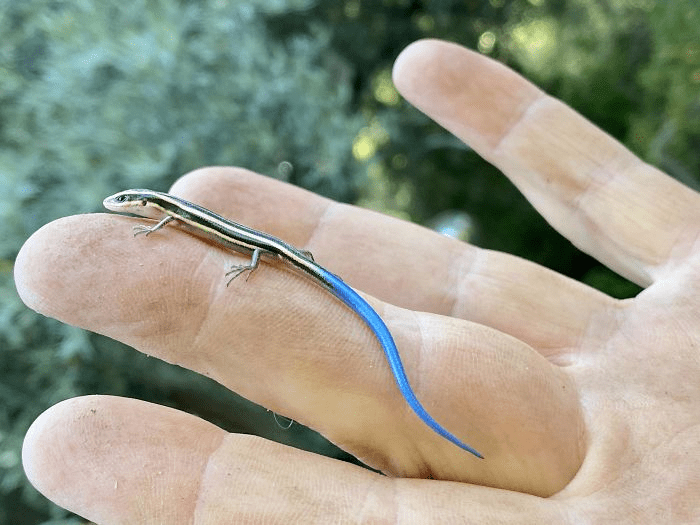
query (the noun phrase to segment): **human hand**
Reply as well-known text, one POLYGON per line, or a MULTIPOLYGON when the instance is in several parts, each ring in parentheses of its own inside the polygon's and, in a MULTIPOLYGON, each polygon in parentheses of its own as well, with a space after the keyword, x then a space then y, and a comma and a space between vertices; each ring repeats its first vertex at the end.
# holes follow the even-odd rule
POLYGON ((410 46, 397 60, 394 80, 404 96, 505 172, 543 215, 578 247, 647 289, 633 300, 618 301, 519 258, 475 248, 393 219, 331 202, 304 191, 239 170, 207 168, 176 182, 173 192, 314 252, 315 259, 358 289, 388 302, 371 301, 392 331, 417 394, 436 419, 487 457, 480 461, 435 435, 408 409, 395 386, 377 343, 354 314, 304 277, 267 263, 248 281, 226 289, 223 273, 236 256, 171 228, 145 238, 131 239, 132 218, 103 215, 69 217, 46 226, 29 240, 16 260, 16 286, 27 305, 45 314, 116 338, 145 352, 204 373, 258 403, 308 425, 392 478, 250 436, 231 435, 191 415, 138 401, 98 396, 68 400, 48 410, 34 423, 25 440, 24 463, 29 479, 54 502, 99 523, 177 523, 357 521, 547 523, 688 522, 700 514, 700 411, 697 240, 700 210, 697 194, 641 162, 605 134, 501 65, 454 45, 427 40, 410 46))

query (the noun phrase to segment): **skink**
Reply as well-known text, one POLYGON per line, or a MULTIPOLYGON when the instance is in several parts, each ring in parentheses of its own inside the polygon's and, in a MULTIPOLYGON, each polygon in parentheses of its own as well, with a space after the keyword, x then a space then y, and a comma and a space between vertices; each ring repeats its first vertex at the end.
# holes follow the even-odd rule
POLYGON ((159 221, 153 226, 138 225, 134 229, 134 235, 142 233, 147 235, 158 230, 172 221, 178 221, 189 231, 217 242, 236 251, 251 255, 250 264, 233 266, 226 274, 229 278, 229 283, 244 272, 252 272, 257 268, 261 255, 274 256, 297 268, 340 300, 358 315, 373 332, 384 351, 397 385, 406 401, 423 422, 438 434, 477 457, 484 459, 481 454, 441 426, 427 411, 418 400, 410 385, 396 345, 389 330, 379 315, 364 299, 338 277, 315 262, 310 252, 298 249, 276 237, 226 219, 205 208, 170 194, 142 189, 121 191, 105 199, 102 204, 111 211, 125 212, 159 221))

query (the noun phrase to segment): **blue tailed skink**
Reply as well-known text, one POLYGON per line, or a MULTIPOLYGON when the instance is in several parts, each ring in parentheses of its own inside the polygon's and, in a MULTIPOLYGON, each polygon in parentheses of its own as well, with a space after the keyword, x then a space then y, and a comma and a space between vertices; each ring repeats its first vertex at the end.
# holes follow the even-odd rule
POLYGON ((484 458, 481 454, 441 426, 427 411, 418 400, 410 385, 396 345, 389 330, 379 315, 362 297, 338 277, 315 262, 310 252, 298 249, 276 237, 226 219, 205 208, 172 195, 150 190, 134 189, 121 192, 104 199, 103 205, 111 211, 125 212, 159 221, 154 226, 136 225, 134 235, 141 233, 148 234, 156 231, 172 221, 177 221, 189 231, 215 241, 238 252, 252 255, 250 263, 234 266, 226 274, 229 278, 228 283, 245 272, 253 272, 258 266, 261 255, 274 256, 297 268, 340 300, 359 316, 374 333, 384 352, 398 387, 405 400, 426 425, 451 442, 479 458, 484 458))

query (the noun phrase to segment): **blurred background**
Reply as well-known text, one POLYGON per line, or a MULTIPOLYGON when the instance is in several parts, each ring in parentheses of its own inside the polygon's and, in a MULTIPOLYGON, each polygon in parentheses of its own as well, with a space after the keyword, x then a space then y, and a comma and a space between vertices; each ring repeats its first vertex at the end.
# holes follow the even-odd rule
POLYGON ((166 190, 179 175, 204 165, 238 165, 290 182, 331 198, 368 207, 426 225, 484 247, 506 251, 537 262, 618 297, 633 297, 639 290, 578 251, 551 229, 500 173, 401 99, 391 82, 391 65, 402 48, 418 38, 437 37, 460 43, 507 64, 596 123, 644 159, 697 190, 700 180, 700 8, 695 0, 233 0, 25 0, 0 2, 0 524, 83 523, 45 500, 26 482, 21 465, 21 440, 34 418, 53 403, 74 396, 97 393, 134 397, 189 411, 234 432, 253 433, 340 459, 355 461, 313 432, 296 424, 284 431, 270 413, 198 375, 148 357, 118 343, 35 314, 19 301, 12 280, 13 261, 22 243, 43 224, 65 215, 100 211, 103 197, 132 186, 166 190))

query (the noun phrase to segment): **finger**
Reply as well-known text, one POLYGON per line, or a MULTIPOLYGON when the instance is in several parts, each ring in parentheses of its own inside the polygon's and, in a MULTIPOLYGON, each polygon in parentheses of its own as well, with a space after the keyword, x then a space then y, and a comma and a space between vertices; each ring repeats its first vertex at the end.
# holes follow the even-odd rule
POLYGON ((395 63, 394 80, 398 89, 412 103, 476 150, 481 156, 501 169, 550 223, 576 245, 622 275, 641 285, 647 285, 686 259, 692 251, 700 221, 700 201, 696 193, 654 168, 642 162, 623 146, 565 105, 548 96, 513 71, 490 59, 456 45, 429 39, 415 43, 404 50, 395 63))
MULTIPOLYGON (((547 269, 509 255, 480 249, 413 224, 360 208, 339 204, 299 188, 238 168, 205 168, 183 176, 170 191, 242 223, 273 234, 312 252, 316 260, 355 287, 393 304, 413 310, 431 312, 473 321, 499 330, 523 341, 541 353, 563 364, 567 358, 556 354, 568 352, 577 345, 584 333, 591 333, 592 324, 604 319, 603 313, 620 305, 603 294, 547 269)), ((605 338, 609 327, 595 326, 593 332, 605 338)))
POLYGON ((394 382, 377 340, 352 312, 319 286, 278 264, 263 264, 248 281, 239 280, 227 288, 223 276, 234 255, 172 227, 134 239, 130 227, 141 220, 111 215, 90 215, 64 218, 40 229, 23 247, 16 261, 17 290, 27 305, 62 321, 113 337, 147 353, 207 375, 253 401, 310 426, 372 466, 393 475, 463 480, 548 495, 562 487, 579 467, 583 448, 583 426, 577 394, 567 376, 521 342, 488 328, 452 318, 414 313, 372 301, 394 336, 416 394, 439 422, 489 458, 488 463, 478 460, 430 431, 407 407, 394 382))
POLYGON ((227 434, 216 427, 195 417, 167 408, 135 400, 102 396, 92 396, 68 400, 52 407, 38 418, 27 433, 23 449, 23 462, 28 478, 40 492, 59 505, 89 520, 106 525, 120 523, 192 523, 199 525, 230 523, 287 523, 370 522, 444 523, 473 522, 523 523, 523 519, 544 523, 562 522, 561 506, 532 496, 452 483, 387 478, 356 466, 312 454, 250 436, 227 434))
POLYGON ((22 454, 24 469, 29 480, 41 493, 58 505, 100 524, 121 523, 190 523, 196 507, 202 474, 206 471, 208 458, 219 448, 226 435, 224 431, 198 418, 164 407, 134 400, 105 396, 90 396, 66 400, 48 409, 32 424, 25 437, 22 454))

